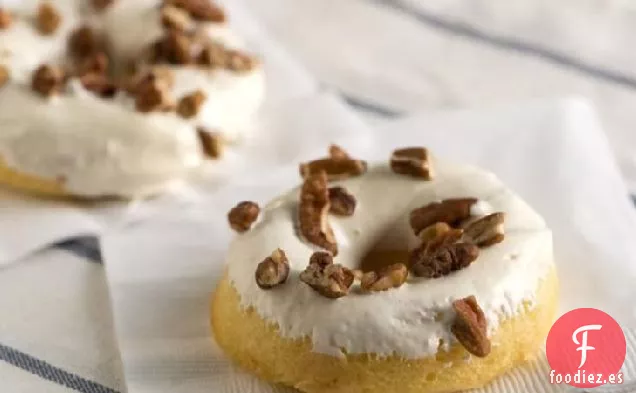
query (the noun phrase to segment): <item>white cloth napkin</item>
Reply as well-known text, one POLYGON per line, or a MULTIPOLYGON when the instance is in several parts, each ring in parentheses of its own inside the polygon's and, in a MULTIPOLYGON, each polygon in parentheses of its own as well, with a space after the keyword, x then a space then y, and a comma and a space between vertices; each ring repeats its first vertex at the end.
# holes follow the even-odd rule
POLYGON ((635 2, 626 0, 260 0, 246 0, 260 20, 282 44, 305 64, 320 81, 342 91, 373 120, 439 108, 476 108, 525 99, 581 94, 593 100, 632 192, 636 192, 636 113, 632 109, 636 104, 636 55, 630 49, 636 35, 635 2))
MULTIPOLYGON (((558 267, 562 284, 561 311, 583 306, 601 308, 619 320, 628 335, 630 359, 625 364, 625 378, 636 378, 636 334, 628 329, 636 327, 636 311, 633 301, 636 272, 636 252, 630 247, 636 228, 636 214, 627 199, 625 187, 593 112, 585 103, 575 100, 537 102, 482 112, 456 112, 422 115, 375 131, 359 129, 359 135, 341 139, 342 144, 357 156, 372 160, 386 160, 394 147, 421 144, 428 146, 436 155, 481 165, 494 171, 526 198, 545 216, 554 230, 558 267)), ((133 217, 103 235, 102 249, 112 300, 114 320, 128 391, 132 393, 182 392, 255 393, 292 391, 265 383, 234 368, 214 343, 209 330, 209 300, 216 281, 222 272, 227 245, 232 236, 225 214, 238 200, 251 199, 262 203, 299 182, 296 164, 272 172, 261 171, 207 195, 205 199, 178 211, 153 212, 152 219, 137 220, 133 217)), ((480 392, 497 393, 536 393, 559 392, 560 388, 549 384, 547 363, 538 363, 516 370, 480 392)), ((324 154, 325 146, 304 159, 324 154)))
POLYGON ((223 160, 208 163, 203 171, 190 179, 182 186, 156 199, 131 203, 81 204, 36 198, 6 190, 0 190, 0 266, 7 265, 30 253, 68 238, 89 235, 97 236, 109 225, 114 223, 129 210, 148 205, 160 209, 163 204, 186 203, 195 195, 204 193, 238 177, 243 170, 281 164, 297 159, 298 155, 318 143, 324 144, 348 133, 357 119, 346 111, 343 104, 328 94, 321 92, 313 78, 274 41, 270 39, 239 1, 225 3, 233 27, 263 59, 267 82, 267 91, 264 104, 254 120, 249 136, 238 145, 229 148, 223 160))

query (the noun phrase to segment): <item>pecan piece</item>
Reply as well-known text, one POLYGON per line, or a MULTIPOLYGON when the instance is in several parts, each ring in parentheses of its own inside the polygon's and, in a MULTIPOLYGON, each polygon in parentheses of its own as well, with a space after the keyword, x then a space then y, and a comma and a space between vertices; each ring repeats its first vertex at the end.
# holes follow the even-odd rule
POLYGON ((195 91, 182 97, 179 101, 177 105, 177 113, 183 118, 189 119, 197 115, 206 98, 206 96, 204 92, 200 90, 195 91))
POLYGON ((412 268, 421 263, 434 254, 441 248, 457 243, 462 239, 463 233, 462 229, 456 229, 450 228, 446 223, 437 223, 428 227, 420 233, 422 240, 422 244, 418 247, 411 251, 410 255, 409 264, 412 268))
POLYGON ((301 190, 298 211, 299 227, 301 235, 309 242, 315 245, 330 251, 333 255, 337 255, 337 244, 332 230, 329 224, 327 214, 330 210, 329 193, 327 185, 327 175, 323 172, 306 177, 301 190))
POLYGON ((456 317, 451 327, 451 331, 457 339, 464 347, 467 351, 474 355, 482 358, 487 356, 491 350, 491 343, 487 336, 487 322, 483 311, 477 302, 474 296, 470 296, 463 299, 457 300, 453 302, 452 306, 456 314, 456 317))
POLYGON ((326 172, 329 181, 342 179, 363 174, 367 169, 367 165, 365 161, 350 159, 333 159, 330 158, 311 161, 300 165, 300 173, 303 178, 310 176, 319 172, 326 172))
POLYGON ((477 202, 477 198, 455 198, 453 199, 447 199, 440 202, 434 202, 419 208, 413 210, 410 215, 410 224, 416 234, 425 228, 437 222, 444 222, 454 226, 469 217, 472 205, 477 202))
POLYGON ((329 156, 330 158, 335 160, 344 159, 351 159, 351 156, 341 147, 337 145, 333 144, 329 146, 329 156))
POLYGON ((60 68, 48 65, 42 65, 32 74, 32 89, 42 95, 42 96, 49 97, 60 92, 64 84, 65 75, 62 69, 60 68))
POLYGON ((179 31, 184 32, 190 29, 194 25, 188 12, 180 8, 171 5, 167 5, 161 8, 161 22, 163 26, 170 29, 174 29, 179 31))
POLYGON ((190 64, 193 60, 192 50, 193 44, 190 38, 182 32, 171 30, 170 29, 165 36, 161 38, 152 46, 151 61, 158 63, 166 63, 178 65, 190 64))
POLYGON ((0 30, 4 30, 9 28, 11 26, 12 22, 12 16, 11 12, 5 9, 1 8, 0 9, 0 30))
POLYGON ((10 77, 9 69, 6 67, 2 65, 0 65, 0 87, 4 86, 8 81, 9 81, 10 77))
POLYGON ((39 4, 36 20, 36 25, 39 31, 43 35, 50 35, 54 33, 58 28, 61 24, 62 20, 61 14, 57 11, 53 5, 47 2, 39 4))
POLYGON ((224 145, 224 141, 222 136, 219 132, 215 132, 209 131, 201 127, 198 127, 197 130, 198 135, 202 148, 204 154, 208 157, 213 159, 217 159, 221 157, 223 153, 224 145))
POLYGON ((68 40, 68 49, 71 54, 80 58, 83 58, 91 55, 97 51, 99 47, 99 44, 92 29, 87 26, 81 26, 72 32, 68 40))
POLYGON ((402 174, 421 178, 425 180, 431 180, 433 176, 432 166, 430 160, 428 150, 422 147, 411 147, 409 148, 398 149, 393 152, 390 161, 391 170, 398 174, 402 174))
POLYGON ((224 46, 215 42, 211 42, 206 44, 199 55, 197 59, 197 63, 201 65, 207 66, 211 68, 216 68, 225 67, 227 62, 226 58, 227 58, 226 50, 224 46))
POLYGON ((332 256, 328 253, 324 252, 316 252, 311 256, 309 264, 305 270, 299 274, 300 280, 304 282, 317 292, 323 296, 334 299, 347 295, 350 288, 354 280, 354 273, 349 269, 339 264, 334 264, 332 256))
POLYGON ((284 283, 288 277, 290 269, 289 262, 283 250, 279 248, 274 251, 271 255, 258 264, 255 274, 256 284, 263 289, 270 289, 284 283))
POLYGON ((348 192, 345 188, 341 187, 333 187, 329 189, 330 210, 329 212, 336 215, 345 216, 350 216, 354 213, 356 205, 356 200, 354 196, 348 192))
POLYGON ((238 204, 233 208, 232 208, 228 214, 228 220, 232 229, 240 233, 244 232, 250 229, 252 224, 257 220, 260 212, 260 208, 255 202, 247 201, 243 201, 238 204))
POLYGON ((83 59, 79 67, 78 75, 82 75, 95 73, 96 74, 105 74, 107 70, 109 62, 108 57, 102 52, 97 52, 83 59))
POLYGON ((231 71, 240 72, 246 72, 250 71, 255 68, 257 64, 257 60, 253 57, 247 54, 234 50, 227 50, 225 54, 225 67, 231 71))
POLYGON ((101 11, 113 4, 114 0, 92 0, 92 4, 94 8, 100 11, 101 11))
POLYGON ((165 82, 158 78, 153 74, 148 74, 138 82, 134 89, 136 109, 140 112, 144 113, 161 110, 165 110, 172 107, 173 103, 169 96, 168 86, 165 82))
POLYGON ((106 75, 98 73, 88 73, 81 76, 80 81, 84 88, 104 98, 113 98, 117 91, 117 88, 115 84, 109 80, 109 79, 106 75))
POLYGON ((363 290, 368 291, 384 291, 389 289, 399 287, 404 284, 408 276, 408 269, 403 263, 396 263, 384 268, 378 272, 367 272, 363 274, 360 285, 363 290))
POLYGON ((209 0, 167 0, 163 3, 167 5, 172 5, 176 7, 181 8, 188 12, 195 20, 201 21, 222 23, 226 20, 224 11, 218 6, 213 3, 209 0))
POLYGON ((422 242, 424 246, 431 241, 442 236, 451 231, 451 226, 444 222, 438 222, 431 225, 419 232, 418 236, 422 242))
POLYGON ((477 259, 479 253, 479 249, 476 245, 469 243, 456 243, 443 246, 432 253, 424 253, 420 259, 412 260, 412 269, 415 275, 420 277, 433 278, 441 277, 462 269, 468 266, 477 259))
POLYGON ((464 230, 464 239, 468 242, 475 244, 480 247, 487 247, 502 242, 504 239, 504 225, 505 214, 501 212, 497 212, 489 215, 484 216, 468 224, 464 230))

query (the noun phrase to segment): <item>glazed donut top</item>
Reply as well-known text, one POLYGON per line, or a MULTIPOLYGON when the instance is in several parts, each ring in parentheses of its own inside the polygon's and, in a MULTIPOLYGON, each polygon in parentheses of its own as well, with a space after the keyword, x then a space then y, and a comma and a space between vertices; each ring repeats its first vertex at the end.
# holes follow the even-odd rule
POLYGON ((224 11, 207 0, 68 0, 52 1, 29 0, 0 2, 0 125, 4 129, 0 139, 0 157, 5 164, 22 172, 61 182, 72 193, 88 196, 136 196, 154 193, 200 165, 206 157, 217 158, 220 142, 236 140, 263 98, 264 90, 262 69, 256 58, 243 52, 241 41, 226 27, 224 11))
MULTIPOLYGON (((487 322, 487 334, 491 333, 503 318, 514 316, 524 307, 531 307, 539 282, 549 272, 553 262, 551 233, 542 218, 492 174, 474 167, 427 158, 424 167, 405 170, 398 162, 355 165, 331 165, 324 159, 300 167, 307 177, 302 188, 294 189, 273 200, 259 212, 256 205, 244 202, 231 211, 229 218, 233 228, 241 232, 231 243, 227 257, 228 277, 240 296, 242 306, 252 308, 264 319, 277 325, 282 336, 288 338, 310 338, 315 352, 336 356, 371 353, 383 356, 395 355, 406 358, 427 357, 457 341, 451 329, 457 313, 457 300, 474 296, 487 322), (350 268, 355 277, 361 261, 372 251, 411 251, 411 256, 417 259, 426 233, 443 224, 427 225, 422 218, 446 202, 469 201, 464 218, 452 212, 434 212, 434 220, 456 223, 458 218, 465 219, 464 235, 468 234, 470 225, 497 212, 505 213, 505 238, 500 225, 490 227, 493 233, 470 244, 458 243, 448 265, 422 265, 419 260, 411 260, 411 273, 406 279, 404 266, 393 270, 397 275, 376 288, 365 283, 367 276, 378 279, 374 272, 363 274, 360 286, 345 277, 350 268), (310 197, 302 195, 319 186, 325 172, 331 180, 338 172, 358 175, 330 182, 329 196, 331 207, 327 226, 315 227, 315 232, 323 233, 323 238, 303 229, 302 217, 308 209, 305 202, 314 207, 325 205, 316 192, 310 197), (340 288, 310 281, 325 266, 340 277, 340 288), (335 265, 321 264, 328 254, 314 252, 330 247, 329 242, 315 245, 328 237, 331 228, 337 247, 333 247, 335 265), (273 263, 283 259, 288 269, 276 269, 273 263), (349 202, 332 193, 349 195, 349 202), (428 228, 414 233, 415 227, 423 225, 428 228), (475 261, 467 254, 479 252, 475 261)), ((426 259, 427 263, 444 261, 438 252, 435 257, 426 259)), ((411 153, 419 149, 404 149, 411 153)))

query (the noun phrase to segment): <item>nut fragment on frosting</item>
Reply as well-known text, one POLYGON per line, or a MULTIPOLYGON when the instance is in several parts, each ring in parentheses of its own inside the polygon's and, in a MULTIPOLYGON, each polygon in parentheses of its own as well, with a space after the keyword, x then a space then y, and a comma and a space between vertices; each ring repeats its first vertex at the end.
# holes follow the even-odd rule
POLYGON ((49 65, 42 65, 37 69, 36 69, 32 76, 32 89, 38 93, 45 97, 49 97, 60 92, 64 84, 64 73, 61 68, 49 65))
POLYGON ((117 87, 105 74, 99 73, 93 72, 95 73, 87 73, 81 76, 80 81, 85 89, 94 93, 99 96, 103 98, 113 98, 117 91, 117 87))
POLYGON ((95 34, 91 28, 87 26, 81 26, 73 31, 70 36, 68 42, 68 47, 71 54, 80 58, 83 58, 91 55, 99 49, 99 45, 95 36, 95 34))
POLYGON ((443 246, 432 253, 424 253, 420 259, 413 261, 412 270, 416 276, 431 278, 438 278, 449 274, 452 272, 460 270, 468 266, 477 259, 479 253, 479 249, 476 245, 469 243, 456 243, 443 246))
POLYGON ((198 90, 182 97, 179 101, 177 105, 177 113, 182 117, 187 119, 194 117, 198 114, 201 107, 206 98, 205 92, 198 90))
POLYGON ((223 153, 224 143, 222 135, 218 132, 208 131, 201 127, 197 127, 197 131, 203 152, 206 156, 213 159, 217 159, 221 157, 223 153))
POLYGON ((1 8, 0 9, 0 30, 8 29, 11 26, 12 22, 12 14, 8 10, 1 8))
POLYGON ((395 150, 392 155, 390 161, 391 168, 395 173, 407 175, 424 179, 425 180, 431 180, 433 176, 432 166, 430 160, 429 154, 427 149, 422 147, 410 147, 395 150))
POLYGON ((364 273, 362 276, 360 285, 363 290, 368 291, 384 291, 393 288, 399 287, 406 282, 408 275, 408 269, 403 263, 396 263, 384 268, 378 272, 373 271, 364 273))
POLYGON ((465 240, 474 244, 480 247, 487 247, 502 242, 504 239, 504 225, 505 214, 501 212, 491 214, 481 217, 473 221, 464 228, 464 236, 465 240))
POLYGON ((149 74, 140 81, 138 83, 135 87, 135 106, 138 111, 143 113, 166 110, 172 107, 173 103, 169 95, 169 90, 167 85, 163 80, 158 78, 153 74, 149 74))
POLYGON ((57 11, 53 5, 47 2, 39 4, 36 20, 36 26, 40 33, 44 35, 49 35, 53 34, 57 30, 60 25, 62 21, 61 14, 57 11))
POLYGON ((327 177, 326 172, 322 171, 306 178, 301 189, 298 210, 298 215, 300 234, 309 242, 317 246, 330 251, 333 255, 337 255, 337 244, 332 230, 329 224, 327 215, 330 209, 329 191, 327 184, 327 177))
POLYGON ((274 251, 271 255, 258 264, 255 274, 256 284, 263 289, 270 289, 284 283, 288 277, 290 269, 288 260, 283 250, 279 248, 274 251))
POLYGON ((232 229, 240 233, 244 232, 250 229, 252 224, 256 221, 260 213, 260 208, 255 202, 249 201, 243 201, 238 204, 233 208, 232 208, 228 214, 228 220, 232 229))
POLYGON ((226 68, 232 71, 239 72, 246 72, 250 71, 255 68, 257 62, 255 58, 249 55, 236 50, 227 50, 225 57, 225 64, 226 68))
POLYGON ((351 159, 350 155, 341 147, 338 145, 333 144, 329 146, 329 157, 336 160, 343 159, 351 159))
POLYGON ((189 64, 193 62, 192 46, 193 44, 191 38, 187 35, 185 33, 173 30, 169 30, 166 34, 157 41, 155 43, 152 48, 151 61, 157 63, 165 63, 179 65, 189 64))
POLYGON ((491 343, 487 336, 487 322, 483 311, 473 295, 462 299, 454 301, 452 305, 456 315, 455 319, 451 327, 451 332, 464 347, 467 351, 476 356, 481 357, 485 357, 491 352, 491 343))
POLYGON ((4 86, 8 81, 10 77, 9 69, 6 67, 2 65, 0 65, 0 87, 4 86))
POLYGON ((221 23, 225 21, 225 13, 221 8, 209 0, 164 0, 164 5, 170 5, 187 11, 193 19, 200 21, 221 23))
POLYGON ((351 194, 343 187, 329 187, 330 213, 341 216, 350 216, 354 213, 356 205, 356 201, 355 197, 351 194))
POLYGON ((454 198, 444 200, 441 202, 434 202, 413 210, 410 215, 410 223, 416 235, 425 228, 437 222, 444 222, 453 226, 470 217, 471 213, 470 210, 473 204, 477 202, 477 198, 454 198))
POLYGON ((347 295, 354 280, 354 273, 349 269, 339 264, 333 264, 333 258, 329 253, 323 252, 316 252, 310 257, 310 262, 306 269, 300 273, 300 280, 308 285, 317 292, 325 297, 334 299, 347 295))
POLYGON ((191 18, 188 12, 180 8, 170 5, 166 5, 161 10, 161 21, 163 26, 167 28, 174 29, 180 31, 187 31, 192 27, 193 23, 191 18))

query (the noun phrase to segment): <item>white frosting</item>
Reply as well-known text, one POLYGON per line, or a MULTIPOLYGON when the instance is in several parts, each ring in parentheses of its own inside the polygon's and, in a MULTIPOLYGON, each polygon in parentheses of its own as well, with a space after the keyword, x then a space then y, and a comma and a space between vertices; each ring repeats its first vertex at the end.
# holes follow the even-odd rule
POLYGON ((1 5, 11 12, 13 16, 11 25, 8 29, 0 30, 0 64, 8 67, 12 80, 25 82, 30 80, 32 71, 44 63, 63 63, 62 59, 66 54, 68 34, 79 25, 78 0, 58 0, 51 3, 61 15, 62 19, 59 28, 51 35, 42 35, 36 28, 35 21, 38 5, 42 2, 38 0, 21 0, 1 5))
MULTIPOLYGON (((259 107, 264 97, 264 73, 260 66, 249 72, 241 73, 224 70, 208 70, 201 68, 177 66, 171 67, 176 78, 170 94, 177 99, 198 89, 202 90, 207 96, 203 106, 195 118, 190 119, 190 123, 219 131, 230 141, 240 139, 241 135, 247 131, 249 122, 259 107)), ((124 64, 139 57, 150 45, 162 36, 164 31, 160 22, 160 8, 161 0, 120 0, 110 7, 104 16, 102 28, 107 38, 117 62, 124 64)), ((209 35, 229 48, 243 49, 243 42, 223 24, 207 23, 204 28, 209 35)))
MULTIPOLYGON (((141 196, 157 192, 201 164, 203 158, 196 131, 199 126, 222 133, 227 140, 237 140, 247 129, 247 125, 264 97, 264 75, 261 67, 245 73, 173 66, 174 84, 170 95, 177 99, 198 89, 203 90, 207 97, 197 116, 186 120, 173 113, 140 113, 135 111, 133 99, 120 93, 116 99, 102 99, 85 90, 77 80, 71 80, 65 93, 47 100, 30 90, 32 72, 43 63, 63 64, 67 55, 68 34, 82 24, 89 24, 106 36, 111 47, 114 64, 124 66, 128 60, 139 58, 144 49, 162 35, 159 7, 161 0, 118 0, 102 14, 87 10, 85 0, 59 0, 51 2, 62 17, 62 24, 52 36, 41 35, 34 26, 34 20, 40 0, 27 0, 1 4, 13 13, 13 23, 7 30, 0 30, 0 64, 8 66, 11 78, 9 83, 0 88, 0 158, 16 170, 47 179, 65 179, 65 186, 70 192, 85 196, 141 196)), ((205 24, 205 30, 230 48, 241 48, 240 40, 224 25, 205 24)))
POLYGON ((302 241, 295 232, 298 188, 270 202, 261 212, 261 219, 250 231, 236 236, 230 247, 227 259, 229 278, 240 295, 242 307, 252 306, 264 320, 278 324, 281 336, 289 338, 310 337, 316 352, 338 356, 357 353, 394 354, 407 358, 420 358, 435 354, 442 339, 446 349, 454 340, 449 329, 453 316, 451 301, 474 294, 486 315, 491 334, 502 318, 515 315, 525 301, 532 304, 538 284, 553 264, 551 233, 542 218, 491 174, 472 167, 436 162, 437 178, 429 182, 393 174, 387 165, 373 165, 365 175, 335 183, 343 186, 356 197, 358 204, 352 217, 329 217, 339 245, 339 253, 334 261, 350 268, 357 268, 360 260, 372 249, 409 250, 418 243, 410 227, 408 218, 411 210, 437 200, 455 197, 478 197, 482 208, 506 213, 506 237, 504 242, 482 250, 478 259, 467 268, 444 277, 430 280, 412 277, 402 287, 384 292, 364 294, 354 290, 348 296, 335 300, 322 297, 298 279, 300 272, 304 270, 315 247, 302 241), (291 271, 286 284, 265 292, 256 285, 254 275, 257 264, 279 247, 285 251, 290 261, 291 271))
POLYGON ((13 84, 0 88, 0 156, 10 167, 48 179, 65 179, 65 186, 71 192, 86 196, 141 196, 157 192, 199 165, 203 159, 197 135, 189 126, 174 116, 161 113, 142 114, 133 110, 127 102, 117 106, 84 90, 76 79, 69 84, 75 93, 46 99, 33 93, 28 86, 13 84))

